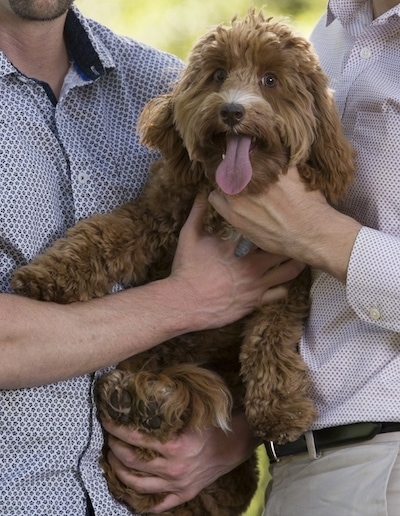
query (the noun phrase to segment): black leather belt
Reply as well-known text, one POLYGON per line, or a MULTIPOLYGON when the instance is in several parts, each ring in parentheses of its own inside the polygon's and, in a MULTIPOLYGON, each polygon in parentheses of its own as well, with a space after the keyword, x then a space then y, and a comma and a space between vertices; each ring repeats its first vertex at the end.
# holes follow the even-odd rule
MULTIPOLYGON (((313 444, 317 453, 325 449, 354 444, 369 440, 381 433, 395 432, 400 431, 400 423, 395 422, 393 423, 357 423, 321 429, 312 432, 313 444)), ((264 442, 270 462, 278 462, 279 458, 302 453, 306 453, 310 451, 307 443, 306 436, 302 435, 298 440, 281 445, 271 441, 264 442)))

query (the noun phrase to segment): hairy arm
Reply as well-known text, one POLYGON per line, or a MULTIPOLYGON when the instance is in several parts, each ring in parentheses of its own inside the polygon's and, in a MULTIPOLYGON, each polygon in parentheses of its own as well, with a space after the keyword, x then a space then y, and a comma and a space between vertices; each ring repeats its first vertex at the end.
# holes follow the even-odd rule
POLYGON ((302 268, 302 264, 255 250, 242 260, 234 257, 234 244, 221 241, 203 233, 201 223, 206 200, 198 199, 185 226, 182 230, 172 272, 167 279, 83 303, 64 305, 33 300, 9 294, 0 294, 0 388, 17 388, 41 385, 88 373, 118 362, 174 336, 188 332, 224 325, 245 315, 261 303, 283 297, 285 289, 280 284, 294 278, 302 268))

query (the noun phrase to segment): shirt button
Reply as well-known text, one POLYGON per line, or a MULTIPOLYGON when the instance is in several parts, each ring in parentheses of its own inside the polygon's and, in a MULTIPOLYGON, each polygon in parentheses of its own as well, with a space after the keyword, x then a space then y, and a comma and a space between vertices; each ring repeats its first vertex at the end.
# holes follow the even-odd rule
POLYGON ((380 319, 381 317, 381 313, 379 309, 375 307, 371 307, 369 311, 369 316, 372 320, 376 321, 380 319))
POLYGON ((89 176, 85 173, 81 172, 83 173, 79 173, 77 179, 80 184, 86 184, 88 182, 89 176))
POLYGON ((361 49, 360 53, 360 57, 363 59, 369 59, 371 57, 372 53, 370 49, 371 48, 365 47, 361 49))

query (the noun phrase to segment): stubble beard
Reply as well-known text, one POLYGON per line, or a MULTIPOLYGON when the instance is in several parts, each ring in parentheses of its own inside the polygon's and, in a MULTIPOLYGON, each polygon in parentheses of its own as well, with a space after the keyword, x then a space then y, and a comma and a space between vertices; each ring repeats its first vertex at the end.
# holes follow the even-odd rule
POLYGON ((74 0, 9 0, 9 4, 12 11, 18 16, 23 19, 33 21, 48 21, 56 19, 65 13, 73 4, 74 0))

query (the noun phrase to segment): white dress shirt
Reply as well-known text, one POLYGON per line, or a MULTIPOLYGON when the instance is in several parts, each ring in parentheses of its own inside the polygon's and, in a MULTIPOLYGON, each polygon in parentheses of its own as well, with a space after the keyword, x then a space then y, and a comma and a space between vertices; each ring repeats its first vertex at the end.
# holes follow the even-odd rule
POLYGON ((338 208, 363 224, 352 251, 346 286, 327 274, 315 270, 312 291, 312 310, 306 325, 300 348, 309 368, 312 385, 311 394, 316 403, 318 414, 313 429, 362 421, 400 421, 400 137, 400 6, 395 7, 374 21, 369 0, 331 0, 327 12, 314 31, 312 38, 323 68, 331 79, 331 84, 347 137, 355 148, 357 169, 355 182, 348 196, 338 208))

